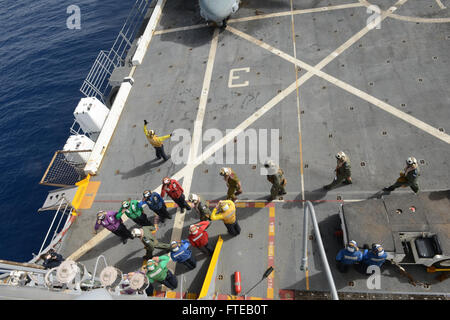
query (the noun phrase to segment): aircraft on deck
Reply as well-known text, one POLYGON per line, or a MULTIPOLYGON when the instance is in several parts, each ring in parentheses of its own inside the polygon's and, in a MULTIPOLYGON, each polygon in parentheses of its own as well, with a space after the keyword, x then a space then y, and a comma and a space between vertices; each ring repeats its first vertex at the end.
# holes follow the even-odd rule
POLYGON ((239 9, 239 0, 199 0, 200 11, 200 15, 210 24, 220 27, 226 26, 226 22, 229 17, 239 9))

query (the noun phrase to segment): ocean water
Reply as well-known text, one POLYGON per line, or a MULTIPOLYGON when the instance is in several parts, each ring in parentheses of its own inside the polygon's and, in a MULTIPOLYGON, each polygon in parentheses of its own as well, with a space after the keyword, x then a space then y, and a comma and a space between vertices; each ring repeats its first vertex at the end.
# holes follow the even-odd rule
POLYGON ((0 165, 1 172, 0 187, 0 259, 22 262, 29 261, 39 250, 52 220, 55 211, 37 213, 37 210, 42 206, 49 190, 56 188, 38 185, 55 151, 61 150, 70 134, 69 129, 74 120, 73 112, 82 96, 79 90, 99 51, 110 49, 127 16, 135 1, 131 0, 102 1, 98 0, 73 0, 69 1, 53 0, 1 0, 0 5, 0 165), (81 15, 81 29, 68 29, 66 21, 72 15, 67 13, 67 8, 72 5, 79 6, 81 15))

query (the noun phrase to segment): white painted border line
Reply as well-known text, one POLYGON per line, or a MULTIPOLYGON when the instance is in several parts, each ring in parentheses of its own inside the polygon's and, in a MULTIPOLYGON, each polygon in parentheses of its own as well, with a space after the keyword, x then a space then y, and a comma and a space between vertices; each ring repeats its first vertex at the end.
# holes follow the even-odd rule
POLYGON ((441 1, 442 0, 435 0, 438 5, 441 9, 446 9, 446 8, 441 1))
MULTIPOLYGON (((210 86, 212 77, 212 73, 216 55, 218 44, 219 29, 217 27, 214 31, 213 37, 211 43, 208 59, 198 108, 197 117, 195 121, 188 160, 188 167, 197 156, 203 131, 203 124, 210 86)), ((182 231, 184 224, 184 220, 186 215, 177 210, 174 221, 171 237, 171 241, 179 241, 181 238, 182 231)), ((190 192, 194 171, 194 167, 188 169, 183 180, 183 187, 185 196, 188 197, 190 192)), ((170 263, 168 268, 174 271, 175 269, 175 263, 170 263)))
MULTIPOLYGON (((397 109, 394 107, 338 79, 322 71, 318 68, 312 66, 289 55, 251 36, 233 28, 227 27, 228 30, 251 42, 296 65, 301 67, 308 71, 308 72, 305 76, 309 74, 315 75, 345 90, 391 114, 400 119, 418 128, 443 141, 450 144, 450 136, 445 133, 410 115, 397 109)), ((318 66, 323 64, 319 63, 318 66)))
POLYGON ((198 25, 194 25, 182 27, 167 29, 159 30, 154 32, 154 35, 159 35, 177 32, 184 31, 193 30, 208 27, 206 24, 196 24, 198 25))
MULTIPOLYGON (((224 137, 222 138, 196 158, 194 162, 189 164, 172 176, 175 179, 181 179, 191 170, 198 166, 225 145, 233 140, 236 136, 242 132, 275 106, 295 90, 314 75, 315 73, 310 71, 301 77, 273 98, 224 137)), ((375 27, 377 21, 374 21, 366 26, 358 33, 347 41, 319 63, 316 67, 320 69, 324 67, 361 38, 369 31, 375 27)), ((253 38, 246 34, 228 25, 226 29, 240 36, 250 38, 258 45, 269 50, 276 54, 283 54, 280 50, 276 49, 261 41, 253 38)), ((399 0, 396 5, 404 4, 407 0, 399 0)), ((393 12, 398 8, 396 7, 391 7, 388 11, 393 12)), ((380 22, 387 17, 385 15, 380 18, 380 22)), ((160 184, 157 189, 161 188, 160 184)))
MULTIPOLYGON (((448 23, 450 22, 450 18, 424 18, 409 16, 404 16, 384 11, 380 13, 385 14, 390 18, 408 22, 430 23, 448 23)), ((368 7, 372 6, 372 4, 366 0, 359 0, 361 4, 365 5, 364 6, 368 7)), ((436 2, 439 1, 440 3, 440 0, 436 0, 436 2)), ((440 7, 442 8, 440 9, 446 9, 444 8, 440 7)))
POLYGON ((104 156, 111 140, 115 130, 121 114, 124 108, 130 92, 132 88, 131 83, 127 82, 123 82, 121 85, 114 102, 110 110, 103 126, 100 134, 97 140, 86 164, 84 171, 87 174, 96 175, 97 171, 101 164, 104 156))
MULTIPOLYGON (((323 12, 351 8, 363 7, 365 4, 357 2, 359 3, 344 4, 342 5, 329 6, 316 8, 295 10, 268 14, 258 15, 247 17, 238 18, 230 19, 227 22, 228 24, 265 19, 277 17, 282 17, 287 16, 305 14, 310 13, 323 12)), ((176 32, 185 31, 208 27, 207 24, 199 24, 195 25, 174 28, 159 30, 154 32, 154 35, 159 35, 176 32)))
POLYGON ((322 12, 352 8, 362 7, 365 5, 360 2, 340 5, 322 7, 316 8, 304 9, 294 10, 282 12, 266 14, 252 16, 240 18, 229 19, 227 23, 234 23, 250 21, 264 19, 279 17, 289 16, 302 14, 322 12))
POLYGON ((141 36, 139 44, 134 55, 132 59, 132 65, 140 65, 144 58, 151 40, 157 24, 162 13, 163 8, 167 0, 159 0, 154 8, 152 15, 146 28, 143 35, 141 36))

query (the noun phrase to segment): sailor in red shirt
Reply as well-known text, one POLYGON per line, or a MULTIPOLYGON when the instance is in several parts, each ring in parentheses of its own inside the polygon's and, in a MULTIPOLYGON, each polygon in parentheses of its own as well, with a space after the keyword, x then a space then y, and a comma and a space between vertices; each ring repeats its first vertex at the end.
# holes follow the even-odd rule
POLYGON ((179 182, 174 179, 170 179, 169 177, 165 177, 162 181, 161 197, 164 198, 166 194, 167 193, 172 199, 181 209, 181 213, 185 213, 185 207, 187 210, 191 210, 191 209, 190 205, 186 202, 183 188, 182 187, 179 183, 179 182))
POLYGON ((212 255, 214 251, 213 247, 209 244, 209 238, 208 234, 206 230, 209 227, 210 223, 209 221, 202 221, 195 224, 191 225, 189 229, 190 233, 188 237, 188 239, 193 247, 196 247, 210 255, 212 255))

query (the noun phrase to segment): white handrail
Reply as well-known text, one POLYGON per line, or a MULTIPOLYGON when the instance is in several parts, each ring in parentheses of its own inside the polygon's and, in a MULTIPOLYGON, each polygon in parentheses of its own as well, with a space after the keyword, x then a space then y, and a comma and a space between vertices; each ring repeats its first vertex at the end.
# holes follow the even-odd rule
POLYGON ((330 288, 333 300, 339 300, 335 285, 325 252, 320 232, 318 225, 314 208, 310 201, 306 201, 306 205, 304 208, 304 227, 303 234, 304 232, 303 243, 303 256, 301 265, 299 270, 306 271, 307 269, 307 260, 308 262, 307 253, 307 244, 308 224, 307 211, 309 211, 313 225, 317 242, 319 249, 320 256, 324 265, 325 271, 330 288))

